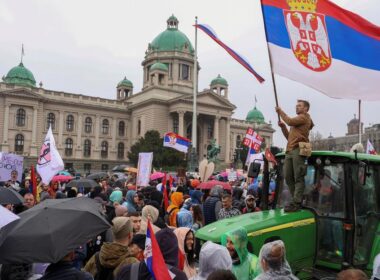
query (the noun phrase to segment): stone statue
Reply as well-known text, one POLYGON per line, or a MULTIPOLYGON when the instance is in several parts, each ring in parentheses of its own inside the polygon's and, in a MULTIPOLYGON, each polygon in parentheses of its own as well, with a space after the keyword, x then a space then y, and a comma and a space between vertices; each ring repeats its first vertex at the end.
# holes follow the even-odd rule
POLYGON ((209 162, 214 162, 214 164, 217 160, 217 157, 220 152, 221 148, 219 144, 218 146, 216 143, 216 139, 212 139, 210 145, 208 145, 207 150, 207 158, 209 162))

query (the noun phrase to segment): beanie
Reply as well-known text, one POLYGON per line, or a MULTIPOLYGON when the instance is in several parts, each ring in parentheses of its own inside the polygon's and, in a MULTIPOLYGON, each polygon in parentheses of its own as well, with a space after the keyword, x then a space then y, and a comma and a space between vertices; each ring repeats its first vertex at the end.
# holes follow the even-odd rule
POLYGON ((144 234, 138 234, 134 235, 134 236, 131 241, 131 244, 135 244, 142 250, 146 249, 145 248, 146 235, 144 234))
POLYGON ((133 231, 133 227, 131 221, 128 217, 117 217, 112 220, 113 225, 112 227, 112 231, 114 238, 114 239, 119 240, 128 237, 133 231))

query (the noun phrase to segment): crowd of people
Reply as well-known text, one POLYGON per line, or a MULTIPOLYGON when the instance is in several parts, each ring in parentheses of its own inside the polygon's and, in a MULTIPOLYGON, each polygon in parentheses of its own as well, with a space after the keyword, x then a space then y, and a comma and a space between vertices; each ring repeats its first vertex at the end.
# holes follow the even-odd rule
POLYGON ((204 226, 219 220, 254 212, 260 211, 257 201, 261 199, 260 185, 248 186, 242 181, 231 182, 233 192, 227 191, 220 185, 216 185, 210 190, 202 191, 197 188, 201 181, 195 178, 186 178, 183 184, 176 184, 176 181, 164 184, 159 180, 151 181, 149 186, 140 188, 136 185, 134 176, 126 177, 122 185, 116 184, 118 177, 114 176, 98 179, 95 187, 88 189, 67 188, 64 184, 54 181, 47 185, 39 182, 37 196, 32 194, 29 175, 25 173, 25 178, 21 183, 16 180, 16 175, 3 187, 11 188, 24 196, 24 205, 2 205, 15 213, 26 211, 45 199, 58 199, 84 196, 96 200, 111 225, 110 229, 103 232, 68 254, 59 263, 45 264, 4 264, 1 268, 1 279, 41 279, 45 280, 58 279, 111 279, 124 280, 154 279, 145 262, 144 252, 148 223, 151 225, 165 262, 172 278, 177 280, 186 279, 237 279, 242 280, 261 279, 299 279, 292 272, 286 259, 285 244, 279 240, 269 242, 262 247, 258 257, 250 252, 247 232, 245 228, 239 227, 222 235, 219 244, 208 241, 203 244, 195 237, 196 232, 204 226))

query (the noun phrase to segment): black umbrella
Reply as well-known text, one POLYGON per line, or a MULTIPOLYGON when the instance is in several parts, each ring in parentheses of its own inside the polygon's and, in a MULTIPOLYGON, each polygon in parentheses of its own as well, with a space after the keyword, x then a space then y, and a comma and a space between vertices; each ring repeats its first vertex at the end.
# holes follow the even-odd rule
POLYGON ((106 178, 108 177, 108 173, 104 172, 97 172, 99 173, 94 173, 87 176, 85 177, 88 179, 96 180, 99 179, 106 178))
POLYGON ((113 168, 112 169, 113 172, 124 172, 125 170, 128 166, 129 165, 122 164, 120 165, 118 165, 113 168))
POLYGON ((9 204, 15 204, 15 205, 24 203, 24 200, 22 196, 17 192, 10 188, 2 187, 0 187, 0 204, 4 204, 2 205, 9 204))
POLYGON ((100 185, 98 183, 91 179, 89 179, 85 178, 87 179, 82 179, 74 180, 70 181, 67 185, 66 183, 66 188, 68 188, 69 189, 74 187, 78 189, 78 191, 82 188, 86 189, 90 189, 100 185))
POLYGON ((122 189, 123 188, 124 188, 125 183, 127 179, 120 179, 116 180, 113 186, 114 187, 118 187, 122 189))
POLYGON ((0 263, 56 263, 71 251, 86 243, 95 236, 108 229, 110 225, 101 212, 100 204, 91 198, 80 198, 56 199, 45 200, 36 206, 20 214, 20 220, 6 238, 4 242, 0 247, 0 263))

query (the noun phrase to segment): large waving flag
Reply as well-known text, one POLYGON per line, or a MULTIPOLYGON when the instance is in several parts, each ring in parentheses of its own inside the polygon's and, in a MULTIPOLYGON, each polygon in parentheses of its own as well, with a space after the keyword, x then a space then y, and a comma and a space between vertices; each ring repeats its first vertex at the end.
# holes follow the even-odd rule
POLYGON ((366 153, 368 154, 377 155, 377 153, 375 149, 369 139, 367 141, 366 153))
POLYGON ((148 220, 145 245, 144 256, 145 262, 151 274, 155 280, 173 280, 172 273, 168 269, 166 265, 153 231, 150 221, 148 220))
POLYGON ((163 146, 172 148, 177 150, 181 152, 187 153, 191 142, 190 140, 172 132, 171 132, 164 134, 164 139, 163 146))
POLYGON ((220 40, 210 26, 203 24, 197 24, 195 26, 203 31, 208 35, 218 44, 223 48, 238 62, 251 73, 255 76, 257 80, 261 83, 265 81, 263 77, 260 76, 243 56, 239 54, 224 43, 220 40))
POLYGON ((60 171, 64 170, 64 164, 62 159, 56 147, 51 127, 50 126, 48 131, 43 144, 40 151, 40 155, 38 156, 37 165, 37 171, 41 177, 43 184, 49 184, 52 178, 60 171))
POLYGON ((261 0, 269 49, 272 62, 273 72, 311 87, 333 98, 344 98, 360 100, 380 100, 380 95, 378 91, 378 82, 380 78, 380 27, 374 25, 358 15, 346 10, 327 0, 309 0, 305 1, 293 0, 261 0))
POLYGON ((246 132, 245 138, 243 140, 243 145, 249 147, 257 152, 259 152, 261 147, 261 145, 264 139, 256 132, 251 128, 249 127, 246 132))

